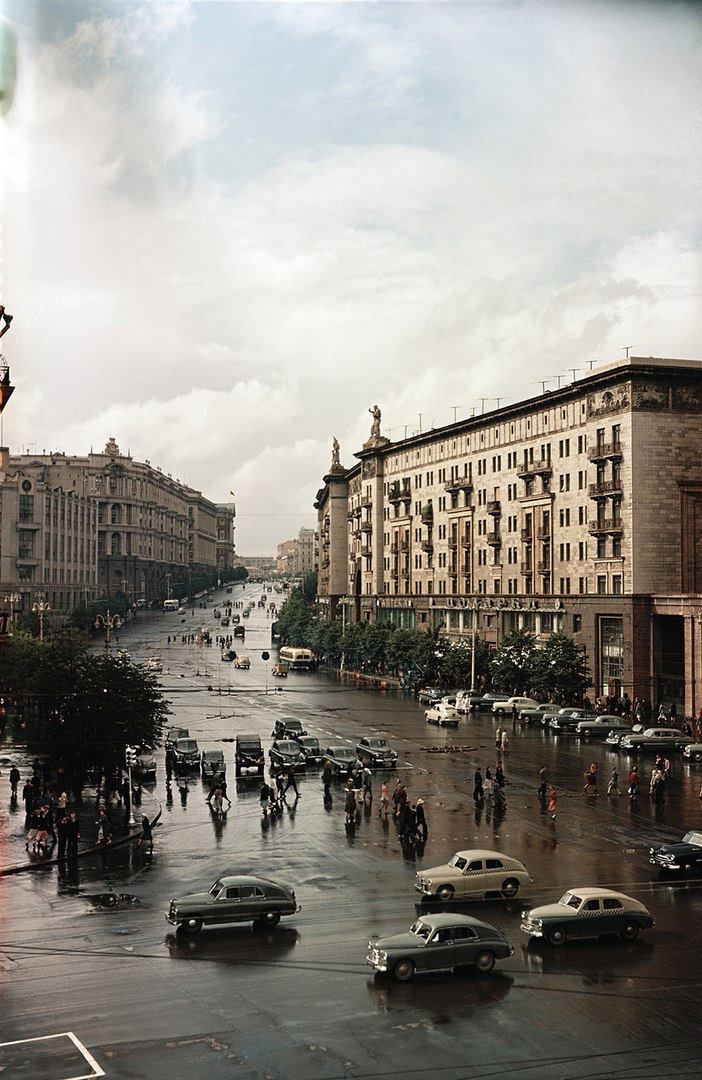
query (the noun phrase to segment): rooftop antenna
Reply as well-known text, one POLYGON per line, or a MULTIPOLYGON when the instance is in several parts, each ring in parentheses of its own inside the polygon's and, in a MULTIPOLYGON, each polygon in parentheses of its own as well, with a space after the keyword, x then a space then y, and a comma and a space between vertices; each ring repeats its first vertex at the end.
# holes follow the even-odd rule
POLYGON ((406 423, 404 426, 404 438, 407 439, 407 436, 408 426, 406 423))
POLYGON ((495 398, 496 404, 496 408, 499 409, 502 398, 501 397, 497 397, 495 398))
POLYGON ((463 406, 457 405, 450 406, 453 410, 454 415, 453 420, 454 423, 458 422, 457 421, 457 411, 459 408, 463 408, 463 406))
POLYGON ((479 400, 481 400, 481 414, 484 413, 485 409, 485 401, 488 400, 484 397, 483 397, 479 400))
POLYGON ((629 358, 629 350, 635 346, 632 345, 624 347, 621 347, 625 353, 626 358, 629 358))
POLYGON ((571 368, 573 369, 567 369, 571 372, 573 380, 574 381, 576 381, 576 373, 581 369, 571 368))
POLYGON ((596 360, 588 360, 585 362, 589 364, 589 371, 592 371, 593 365, 599 361, 596 360))
POLYGON ((423 432, 422 431, 422 418, 423 414, 419 412, 418 416, 419 422, 419 433, 423 432))
POLYGON ((557 374, 553 376, 554 378, 558 379, 558 384, 557 389, 560 389, 561 385, 561 380, 565 378, 565 376, 561 374, 557 374))
POLYGON ((540 383, 542 387, 542 393, 545 394, 546 390, 546 385, 549 380, 537 380, 537 383, 540 383))

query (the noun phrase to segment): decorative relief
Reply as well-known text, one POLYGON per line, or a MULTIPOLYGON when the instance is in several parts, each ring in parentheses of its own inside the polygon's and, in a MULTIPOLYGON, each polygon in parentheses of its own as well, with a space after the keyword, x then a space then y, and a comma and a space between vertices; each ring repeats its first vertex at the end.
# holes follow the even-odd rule
POLYGON ((362 461, 361 472, 363 479, 374 477, 376 475, 377 463, 375 459, 365 459, 362 461))
POLYGON ((633 409, 638 410, 667 410, 669 406, 669 389, 657 383, 640 381, 633 385, 633 409))
POLYGON ((672 389, 672 405, 674 410, 698 412, 702 411, 702 385, 698 385, 678 386, 674 385, 672 389))
POLYGON ((607 390, 600 394, 590 394, 587 398, 587 416, 591 418, 618 412, 629 407, 630 403, 630 397, 629 386, 617 388, 613 391, 607 390))

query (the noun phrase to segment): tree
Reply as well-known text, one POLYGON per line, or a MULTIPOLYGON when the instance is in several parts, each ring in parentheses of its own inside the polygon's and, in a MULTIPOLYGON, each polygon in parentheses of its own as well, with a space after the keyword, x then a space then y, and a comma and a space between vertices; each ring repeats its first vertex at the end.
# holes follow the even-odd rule
POLYGON ((544 696, 550 696, 570 702, 579 701, 584 695, 586 690, 591 684, 586 657, 583 649, 570 638, 561 634, 551 634, 542 648, 538 650, 534 659, 532 678, 532 684, 537 692, 544 696))
POLYGON ((515 629, 505 636, 500 647, 493 655, 490 664, 493 682, 498 687, 511 693, 530 687, 533 683, 534 662, 537 647, 534 635, 528 631, 521 629, 515 629))

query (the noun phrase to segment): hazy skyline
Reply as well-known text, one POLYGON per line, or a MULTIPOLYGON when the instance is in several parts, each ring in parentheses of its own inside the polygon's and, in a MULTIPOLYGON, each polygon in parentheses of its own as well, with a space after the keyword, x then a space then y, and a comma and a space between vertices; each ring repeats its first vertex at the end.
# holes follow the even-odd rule
POLYGON ((346 466, 369 434, 369 405, 381 405, 383 433, 395 439, 457 418, 533 395, 593 360, 611 362, 629 345, 634 355, 702 358, 700 301, 702 9, 697 3, 520 2, 402 3, 65 2, 61 0, 3 0, 2 9, 18 38, 18 78, 13 106, 2 119, 2 302, 16 319, 1 345, 17 389, 3 418, 7 446, 83 454, 114 436, 120 447, 222 502, 237 494, 237 550, 262 555, 316 520, 312 504, 337 436, 346 466))

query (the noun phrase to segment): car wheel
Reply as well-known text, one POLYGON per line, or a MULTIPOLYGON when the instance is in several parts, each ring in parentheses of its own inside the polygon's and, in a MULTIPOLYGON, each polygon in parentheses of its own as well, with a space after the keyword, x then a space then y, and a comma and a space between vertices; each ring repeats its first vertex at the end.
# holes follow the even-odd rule
POLYGON ((493 969, 495 962, 495 954, 489 951, 483 951, 477 955, 474 963, 476 969, 482 973, 488 973, 493 969))
POLYGON ((555 926, 548 929, 546 936, 549 943, 554 946, 561 946, 566 940, 567 935, 563 926, 555 926))
POLYGON ((178 929, 186 933, 195 934, 201 930, 204 921, 198 917, 193 917, 183 921, 179 924, 178 929))
POLYGON ((640 930, 639 924, 634 921, 627 923, 621 931, 621 937, 627 941, 632 941, 636 939, 640 930))
POLYGON ((261 924, 267 927, 275 927, 279 922, 281 917, 279 911, 266 911, 260 918, 261 924))
POLYGON ((411 959, 401 959, 394 964, 393 973, 394 977, 399 981, 404 982, 408 981, 413 977, 415 970, 415 966, 411 959))
POLYGON ((503 896, 508 898, 516 896, 519 889, 519 882, 515 879, 508 879, 503 883, 501 891, 503 896))
POLYGON ((442 885, 437 890, 437 895, 440 900, 445 902, 453 900, 454 895, 454 888, 449 885, 442 885))
POLYGON ((585 728, 587 729, 582 729, 581 734, 585 736, 589 736, 593 733, 592 732, 590 728, 585 728))

